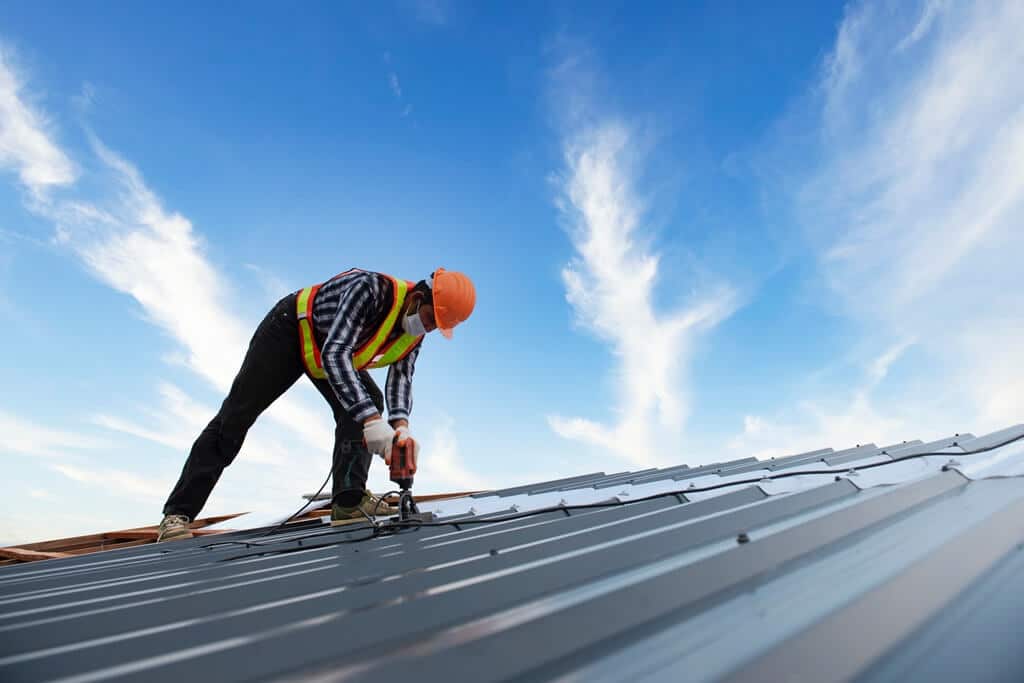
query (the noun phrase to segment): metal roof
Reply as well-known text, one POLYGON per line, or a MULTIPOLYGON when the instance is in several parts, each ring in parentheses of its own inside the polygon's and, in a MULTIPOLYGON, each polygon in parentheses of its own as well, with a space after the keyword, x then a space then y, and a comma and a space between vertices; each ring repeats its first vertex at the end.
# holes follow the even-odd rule
POLYGON ((332 528, 316 521, 0 568, 0 681, 215 680, 379 680, 399 676, 425 680, 804 680, 1024 680, 1024 658, 1016 642, 1024 596, 1024 440, 1024 424, 979 438, 964 434, 932 442, 818 451, 764 462, 748 459, 702 467, 592 475, 422 505, 441 515, 439 524, 374 537, 366 524, 332 528))

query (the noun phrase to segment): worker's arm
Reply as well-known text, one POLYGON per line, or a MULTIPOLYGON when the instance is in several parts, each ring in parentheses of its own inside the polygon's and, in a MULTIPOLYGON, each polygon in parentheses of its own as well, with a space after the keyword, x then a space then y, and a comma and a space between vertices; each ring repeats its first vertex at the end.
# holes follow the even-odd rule
POLYGON ((378 411, 362 382, 352 362, 353 353, 365 324, 379 307, 379 291, 370 272, 355 281, 341 295, 337 313, 323 345, 321 359, 330 385, 341 404, 354 420, 361 423, 378 416, 378 411))
POLYGON ((393 427, 407 426, 412 407, 412 380, 415 369, 415 365, 422 343, 398 362, 389 366, 386 383, 385 394, 387 405, 389 421, 393 427))

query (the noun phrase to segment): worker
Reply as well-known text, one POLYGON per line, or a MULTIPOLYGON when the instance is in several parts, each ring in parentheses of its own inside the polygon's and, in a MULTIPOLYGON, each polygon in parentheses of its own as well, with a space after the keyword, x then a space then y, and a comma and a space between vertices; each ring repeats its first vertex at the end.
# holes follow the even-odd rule
POLYGON ((424 336, 436 329, 450 339, 454 328, 469 317, 475 305, 475 288, 466 275, 437 268, 427 279, 414 283, 375 272, 351 269, 321 284, 302 289, 281 299, 258 325, 238 373, 219 411, 196 439, 177 482, 164 505, 157 542, 191 538, 190 523, 195 520, 225 468, 235 459, 254 420, 305 373, 334 410, 335 428, 331 524, 375 514, 394 515, 397 510, 366 491, 365 486, 373 453, 390 463, 391 447, 396 443, 416 457, 419 446, 408 431, 414 369, 424 336), (383 420, 384 397, 367 370, 387 366, 387 421, 383 420))

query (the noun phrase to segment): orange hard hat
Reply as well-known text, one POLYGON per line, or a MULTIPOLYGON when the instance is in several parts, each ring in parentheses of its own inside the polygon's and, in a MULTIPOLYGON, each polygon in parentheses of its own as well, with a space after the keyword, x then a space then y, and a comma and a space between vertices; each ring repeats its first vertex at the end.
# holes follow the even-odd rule
POLYGON ((475 306, 476 296, 474 285, 470 279, 462 273, 446 271, 442 268, 437 268, 433 275, 432 293, 435 321, 438 328, 446 338, 451 338, 452 330, 455 326, 469 318, 475 306))

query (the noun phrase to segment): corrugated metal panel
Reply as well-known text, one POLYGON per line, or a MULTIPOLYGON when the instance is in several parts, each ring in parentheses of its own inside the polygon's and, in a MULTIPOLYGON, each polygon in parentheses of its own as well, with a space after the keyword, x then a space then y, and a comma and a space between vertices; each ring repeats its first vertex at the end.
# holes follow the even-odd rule
POLYGON ((991 446, 1024 436, 1024 424, 1020 424, 980 437, 968 440, 966 439, 962 440, 960 445, 965 449, 972 450, 991 447, 991 446))
POLYGON ((604 472, 597 472, 577 476, 533 484, 474 494, 473 497, 480 497, 498 495, 498 496, 515 495, 521 493, 526 493, 543 488, 548 488, 555 486, 561 487, 579 481, 595 479, 606 476, 604 472))
POLYGON ((735 474, 765 468, 774 470, 783 469, 792 466, 809 462, 823 461, 824 456, 834 453, 830 447, 809 452, 761 461, 757 461, 751 464, 735 467, 728 468, 729 473, 735 474))
MULTIPOLYGON (((668 468, 603 489, 573 489, 579 478, 565 482, 566 489, 530 494, 531 486, 512 493, 429 503, 442 514, 496 513, 513 505, 536 515, 479 524, 476 517, 353 543, 368 527, 331 528, 314 521, 281 530, 266 529, 0 569, 0 681, 94 681, 139 678, 151 681, 262 679, 368 680, 413 675, 419 680, 580 680, 663 679, 682 669, 689 680, 778 679, 798 672, 807 680, 833 680, 911 665, 892 654, 900 642, 910 642, 935 620, 956 612, 959 596, 996 574, 1023 539, 1024 445, 1017 443, 983 455, 951 454, 893 462, 870 445, 834 455, 851 458, 832 473, 816 452, 753 465, 749 461, 687 473, 668 468), (836 666, 815 669, 815 652, 840 645, 846 648, 836 666), (851 640, 872 618, 889 620, 863 640, 851 640), (547 510, 547 506, 605 502, 603 507, 547 510), (900 600, 914 600, 891 618, 886 611, 900 600), (853 473, 844 468, 882 463, 853 473)), ((904 455, 911 449, 950 442, 900 444, 904 455)))

